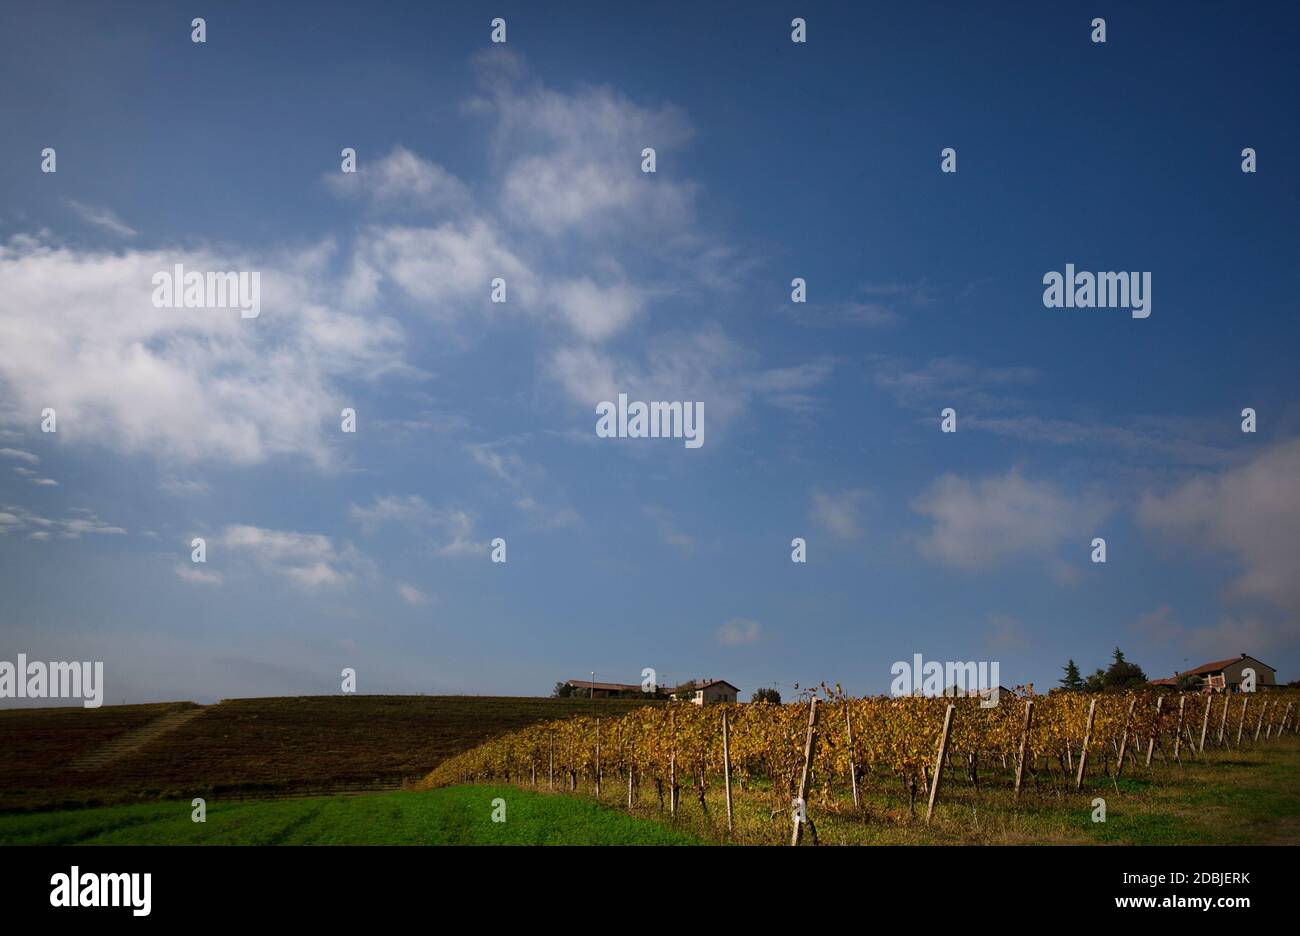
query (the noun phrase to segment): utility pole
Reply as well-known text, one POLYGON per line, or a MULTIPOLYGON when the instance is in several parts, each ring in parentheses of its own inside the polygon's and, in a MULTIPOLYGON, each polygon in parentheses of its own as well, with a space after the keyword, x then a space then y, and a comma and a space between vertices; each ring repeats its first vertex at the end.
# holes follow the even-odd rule
POLYGON ((589 699, 594 699, 594 683, 595 671, 591 671, 591 676, 592 680, 590 688, 590 692, 589 699))

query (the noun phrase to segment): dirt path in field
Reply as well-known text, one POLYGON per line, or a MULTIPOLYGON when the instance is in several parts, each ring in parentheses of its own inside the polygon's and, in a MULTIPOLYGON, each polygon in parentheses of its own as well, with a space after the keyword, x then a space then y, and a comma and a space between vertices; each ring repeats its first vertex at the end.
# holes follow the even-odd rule
POLYGON ((71 770, 86 771, 103 768, 139 750, 149 743, 162 737, 204 713, 207 708, 195 707, 161 716, 140 727, 119 736, 73 761, 70 766, 71 770))

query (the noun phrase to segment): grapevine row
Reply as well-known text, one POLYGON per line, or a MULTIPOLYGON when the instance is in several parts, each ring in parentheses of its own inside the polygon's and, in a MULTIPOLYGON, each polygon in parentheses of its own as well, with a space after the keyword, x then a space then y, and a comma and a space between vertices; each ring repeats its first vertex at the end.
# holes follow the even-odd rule
MULTIPOLYGON (((1026 775, 1074 778, 1087 741, 1087 769, 1109 775, 1125 769, 1149 765, 1154 754, 1166 762, 1200 756, 1206 748, 1239 746, 1298 730, 1300 693, 1288 691, 1231 695, 1171 694, 1148 691, 1100 695, 1060 692, 1025 699, 1003 695, 998 705, 983 707, 978 698, 852 698, 824 687, 820 693, 808 805, 830 806, 836 801, 832 784, 848 785, 850 777, 894 776, 912 801, 930 784, 948 706, 955 707, 944 758, 950 770, 956 765, 978 786, 980 765, 1015 769, 1024 745, 1026 775), (1032 716, 1026 733, 1026 701, 1032 701, 1032 716)), ((502 781, 559 789, 635 782, 638 791, 648 785, 674 809, 681 796, 697 799, 705 809, 705 791, 723 777, 722 715, 729 721, 728 759, 732 781, 744 789, 761 779, 778 807, 788 807, 797 792, 804 761, 811 700, 795 704, 652 705, 617 718, 580 717, 540 724, 498 738, 443 762, 425 781, 431 787, 467 782, 502 781)))

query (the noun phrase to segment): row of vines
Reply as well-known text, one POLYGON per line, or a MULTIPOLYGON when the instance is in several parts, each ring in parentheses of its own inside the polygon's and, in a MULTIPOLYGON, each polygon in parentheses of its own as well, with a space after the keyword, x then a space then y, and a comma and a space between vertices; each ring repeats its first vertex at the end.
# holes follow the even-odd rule
POLYGON ((1256 744, 1300 727, 1299 693, 1288 691, 1229 695, 1173 694, 1148 691, 1094 696, 1061 692, 1025 698, 1002 696, 998 705, 983 707, 978 698, 851 698, 826 686, 810 698, 791 704, 671 705, 646 707, 615 718, 582 717, 540 724, 498 738, 444 762, 426 780, 429 786, 486 781, 506 781, 545 788, 577 790, 580 784, 598 793, 613 782, 626 785, 629 806, 647 785, 675 812, 681 797, 695 799, 706 809, 706 790, 726 778, 728 786, 766 790, 782 813, 795 800, 827 809, 837 802, 836 794, 851 788, 855 805, 862 778, 894 778, 914 809, 916 797, 936 784, 937 759, 942 741, 944 771, 959 771, 978 788, 981 768, 1016 772, 1037 788, 1045 782, 1055 789, 1085 783, 1086 777, 1116 777, 1125 769, 1149 769, 1155 756, 1163 764, 1180 764, 1209 750, 1256 744), (942 737, 949 706, 953 709, 946 742, 942 737), (815 721, 814 743, 809 745, 809 720, 815 721))

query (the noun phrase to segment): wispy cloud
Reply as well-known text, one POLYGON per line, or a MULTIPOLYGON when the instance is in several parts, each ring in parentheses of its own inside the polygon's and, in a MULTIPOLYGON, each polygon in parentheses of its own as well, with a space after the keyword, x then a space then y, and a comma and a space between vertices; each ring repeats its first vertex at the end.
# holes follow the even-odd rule
POLYGON ((454 213, 463 211, 471 205, 471 197, 467 186, 444 168, 418 156, 404 146, 398 146, 386 155, 375 157, 359 153, 356 173, 345 173, 340 170, 328 172, 323 178, 326 185, 334 194, 346 198, 363 198, 385 209, 414 209, 435 213, 454 213))
POLYGON ((1244 466, 1197 476, 1166 493, 1148 493, 1142 499, 1137 515, 1146 528, 1169 540, 1228 555, 1240 573, 1231 583, 1230 594, 1237 599, 1263 601, 1293 616, 1300 613, 1300 473, 1300 438, 1271 447, 1244 466))
POLYGON ((760 623, 752 619, 734 618, 724 623, 718 630, 717 637, 719 644, 726 646, 738 646, 756 643, 761 637, 760 623))
POLYGON ((66 539, 78 539, 83 535, 123 535, 127 533, 126 529, 103 522, 91 511, 84 509, 73 509, 77 516, 55 519, 44 517, 16 505, 0 505, 0 535, 24 532, 30 533, 32 539, 43 540, 56 536, 66 539))
POLYGON ((1025 365, 985 366, 954 357, 934 358, 921 365, 877 356, 869 366, 875 385, 892 395, 898 404, 937 421, 940 408, 951 406, 958 410, 959 430, 987 433, 1020 441, 1106 452, 1109 456, 1119 452, 1194 465, 1222 465, 1235 459, 1230 449, 1211 440, 1220 428, 1183 418, 1130 416, 1122 423, 1058 415, 1040 416, 1030 412, 1033 405, 1023 390, 1043 377, 1039 368, 1025 365))
MULTIPOLYGON (((896 326, 905 321, 907 310, 927 306, 933 302, 933 290, 925 283, 913 284, 866 284, 859 290, 866 298, 851 298, 836 300, 796 302, 786 301, 779 307, 782 314, 803 325, 818 327, 856 326, 870 328, 887 328, 896 326)), ((809 299, 816 294, 810 291, 809 299)))
POLYGON ((855 539, 861 537, 863 532, 862 527, 861 508, 868 492, 864 489, 856 488, 830 492, 816 489, 810 493, 812 504, 810 515, 812 520, 841 539, 855 539))
POLYGON ((485 556, 488 548, 486 541, 476 539, 476 516, 469 511, 457 508, 436 508, 418 495, 400 496, 377 496, 367 508, 352 503, 349 513, 352 519, 360 525, 364 533, 371 535, 387 524, 393 523, 403 525, 424 533, 432 533, 436 540, 435 550, 438 555, 452 557, 485 556))
POLYGON ((672 516, 666 509, 652 505, 645 505, 642 509, 646 517, 650 519, 662 541, 667 544, 687 553, 692 552, 696 546, 694 538, 678 529, 672 516))
POLYGON ((124 238, 135 238, 139 233, 124 222, 110 209, 106 207, 89 205, 78 201, 68 199, 64 202, 73 212, 85 222, 100 229, 124 238))
POLYGON ((232 525, 225 528, 215 542, 230 555, 247 559, 259 567, 283 576, 297 586, 307 588, 344 585, 352 581, 358 572, 370 566, 353 546, 336 547, 329 536, 278 530, 248 525, 232 525))
POLYGON ((165 494, 179 497, 204 495, 210 493, 210 487, 206 482, 192 479, 181 479, 168 477, 161 480, 158 485, 159 491, 165 494))
MULTIPOLYGON (((1186 669, 1204 662, 1229 658, 1243 652, 1264 653, 1293 648, 1300 642, 1300 634, 1286 622, 1271 621, 1254 614, 1219 614, 1213 622, 1194 626, 1185 626, 1169 605, 1162 605, 1152 611, 1139 615, 1133 624, 1133 630, 1141 641, 1153 651, 1173 660, 1175 669, 1186 669), (1189 651, 1196 656, 1183 663, 1184 655, 1189 651)), ((1147 673, 1151 676, 1175 675, 1171 673, 1147 673)))
POLYGON ((404 601, 413 606, 423 606, 430 603, 430 599, 428 595, 419 589, 411 585, 403 583, 398 585, 398 592, 404 601))
POLYGON ((23 461, 33 465, 39 464, 40 460, 38 456, 27 451, 11 448, 0 448, 0 457, 4 457, 11 458, 23 461))
POLYGON ((1013 557, 1031 555, 1050 561, 1052 550, 1069 540, 1083 551, 1112 507, 1106 501, 1083 491, 1064 492, 1047 481, 1032 481, 1014 470, 1006 474, 973 479, 947 473, 911 502, 913 510, 933 521, 930 531, 918 541, 921 553, 928 558, 955 568, 970 570, 991 568, 1013 557))
POLYGON ((1000 410, 1023 406, 1023 401, 1014 395, 1014 388, 1035 382, 1039 376, 1038 369, 1027 366, 988 367, 951 357, 932 358, 920 367, 896 359, 878 358, 871 363, 871 373, 877 386, 893 395, 900 405, 910 408, 936 411, 939 406, 956 406, 1000 410))
POLYGON ((223 583, 223 577, 220 572, 205 570, 195 563, 182 561, 175 564, 174 571, 178 578, 190 584, 207 585, 219 585, 223 583))

